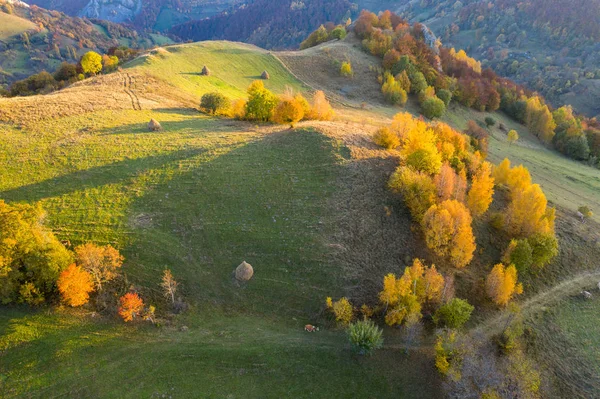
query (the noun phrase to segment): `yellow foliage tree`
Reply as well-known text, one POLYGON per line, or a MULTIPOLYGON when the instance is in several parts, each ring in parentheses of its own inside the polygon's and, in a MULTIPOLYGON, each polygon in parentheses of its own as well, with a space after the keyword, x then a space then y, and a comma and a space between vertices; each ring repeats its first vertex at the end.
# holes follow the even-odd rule
POLYGON ((491 175, 491 164, 488 162, 484 162, 481 166, 477 174, 473 178, 471 187, 468 194, 467 202, 469 209, 474 217, 478 217, 486 212, 493 200, 494 188, 494 179, 491 175))
POLYGON ((455 200, 447 200, 438 205, 433 205, 425 214, 422 221, 422 225, 427 246, 440 256, 448 256, 454 266, 461 268, 467 265, 472 259, 476 247, 471 225, 472 219, 468 209, 461 203, 455 200))
POLYGON ((534 96, 526 100, 525 123, 530 130, 546 143, 550 143, 555 134, 556 124, 549 109, 538 96, 534 96))
POLYGON ((383 289, 379 294, 380 302, 386 306, 386 313, 385 320, 388 325, 399 325, 409 317, 414 316, 420 318, 421 314, 422 305, 426 303, 438 303, 441 299, 445 281, 443 276, 436 270, 435 265, 427 267, 418 259, 414 259, 412 266, 406 267, 403 275, 399 278, 390 273, 384 277, 383 284, 383 289))
POLYGON ((58 289, 64 302, 68 305, 74 307, 80 306, 86 304, 89 300, 89 295, 94 289, 91 274, 72 263, 68 268, 62 271, 57 282, 58 289))
POLYGON ((506 267, 502 264, 496 264, 486 279, 486 291, 489 297, 499 306, 506 306, 514 295, 522 294, 523 290, 522 284, 518 283, 516 266, 512 265, 506 267))
POLYGON ((508 181, 508 177, 510 173, 511 166, 510 159, 506 158, 493 169, 493 176, 497 184, 506 185, 508 181))
POLYGON ((436 142, 436 136, 433 130, 428 128, 426 124, 417 124, 413 129, 409 131, 404 142, 402 152, 407 164, 420 171, 428 173, 433 175, 438 173, 442 165, 442 158, 437 149, 436 142))
POLYGON ((331 310, 335 317, 337 322, 344 326, 349 324, 353 320, 354 314, 354 309, 352 305, 349 300, 345 297, 343 297, 339 300, 334 302, 330 296, 326 300, 326 304, 327 308, 331 310))
POLYGON ((511 168, 507 177, 506 184, 511 191, 511 193, 515 193, 524 190, 532 184, 531 176, 527 168, 522 165, 511 168))
POLYGON ((528 237, 536 233, 552 233, 554 229, 555 210, 553 208, 547 209, 547 200, 539 185, 533 184, 523 190, 514 192, 513 196, 506 213, 505 224, 509 232, 514 236, 519 236, 528 237))
POLYGON ((395 115, 391 124, 391 129, 400 139, 402 142, 407 137, 409 132, 414 129, 418 126, 419 129, 426 128, 425 122, 419 120, 414 118, 410 113, 404 112, 400 112, 395 115))

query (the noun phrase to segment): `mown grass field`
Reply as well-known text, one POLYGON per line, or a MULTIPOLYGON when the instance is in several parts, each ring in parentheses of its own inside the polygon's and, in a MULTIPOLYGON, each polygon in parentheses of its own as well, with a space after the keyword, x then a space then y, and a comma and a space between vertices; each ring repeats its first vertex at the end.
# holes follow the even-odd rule
POLYGON ((288 87, 298 91, 304 91, 308 89, 301 82, 294 78, 279 60, 269 52, 249 44, 218 41, 208 41, 196 43, 176 45, 156 50, 129 63, 128 67, 137 67, 142 71, 171 83, 181 90, 199 97, 208 92, 218 91, 233 99, 245 97, 248 86, 255 80, 259 80, 263 71, 268 71, 270 79, 264 81, 266 87, 277 93, 281 93, 288 87), (202 66, 207 66, 210 71, 210 76, 201 76, 202 66))

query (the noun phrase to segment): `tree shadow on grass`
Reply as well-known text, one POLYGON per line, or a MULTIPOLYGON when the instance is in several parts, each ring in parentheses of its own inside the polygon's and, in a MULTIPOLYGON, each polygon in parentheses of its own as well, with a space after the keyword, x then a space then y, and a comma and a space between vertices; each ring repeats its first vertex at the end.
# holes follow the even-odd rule
POLYGON ((185 132, 203 134, 211 134, 209 133, 221 134, 225 132, 232 132, 232 127, 236 128, 236 132, 250 130, 253 126, 246 122, 237 121, 232 119, 210 116, 205 114, 198 113, 186 120, 176 121, 161 121, 160 118, 156 118, 163 129, 156 131, 149 130, 147 122, 130 124, 117 127, 107 128, 99 131, 99 135, 117 135, 140 134, 154 135, 169 134, 185 132))
POLYGON ((149 169, 155 169, 172 162, 187 159, 203 153, 206 149, 195 149, 170 152, 170 153, 134 159, 130 159, 74 172, 39 182, 0 192, 0 198, 10 201, 26 201, 31 202, 41 200, 45 198, 60 196, 71 192, 84 190, 110 184, 124 182, 149 169))

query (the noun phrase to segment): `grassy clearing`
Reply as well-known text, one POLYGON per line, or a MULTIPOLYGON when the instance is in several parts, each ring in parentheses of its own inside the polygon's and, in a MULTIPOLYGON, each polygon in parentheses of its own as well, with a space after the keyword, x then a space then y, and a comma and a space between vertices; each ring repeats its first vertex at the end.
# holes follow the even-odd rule
POLYGON ((14 15, 7 14, 1 11, 0 12, 0 40, 6 40, 13 36, 18 35, 26 31, 36 28, 36 25, 32 22, 14 15))
POLYGON ((307 89, 303 84, 290 74, 280 61, 269 52, 248 44, 216 41, 177 45, 157 50, 138 58, 127 65, 130 68, 138 67, 142 71, 146 72, 155 77, 169 82, 181 90, 199 97, 208 92, 219 91, 231 98, 245 97, 247 87, 255 80, 259 79, 262 72, 266 70, 270 75, 270 79, 264 82, 267 88, 281 94, 287 86, 299 91, 303 91, 307 89), (211 76, 202 76, 201 71, 205 64, 211 72, 211 76))

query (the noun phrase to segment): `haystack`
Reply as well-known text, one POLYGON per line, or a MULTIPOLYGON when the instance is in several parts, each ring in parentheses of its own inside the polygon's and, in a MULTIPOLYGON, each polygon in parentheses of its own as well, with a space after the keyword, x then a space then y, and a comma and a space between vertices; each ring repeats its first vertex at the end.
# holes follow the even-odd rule
POLYGON ((245 261, 243 261, 235 270, 235 278, 239 281, 249 281, 252 277, 254 272, 252 266, 245 261))
POLYGON ((269 73, 265 70, 266 71, 263 71, 261 75, 261 79, 267 80, 271 78, 270 77, 269 73))
POLYGON ((158 131, 162 130, 162 127, 159 122, 152 118, 148 124, 148 129, 151 131, 158 131))
POLYGON ((210 75, 210 71, 206 65, 205 65, 202 70, 201 75, 208 76, 210 75))

